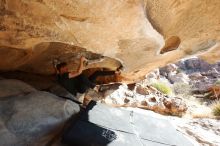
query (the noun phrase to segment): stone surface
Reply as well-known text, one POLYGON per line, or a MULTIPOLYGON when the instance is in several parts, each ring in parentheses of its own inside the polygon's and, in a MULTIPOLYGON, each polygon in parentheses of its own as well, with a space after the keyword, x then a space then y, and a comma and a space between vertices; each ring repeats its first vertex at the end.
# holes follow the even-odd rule
POLYGON ((15 145, 21 146, 26 145, 45 145, 55 136, 59 133, 63 126, 66 121, 72 116, 77 114, 80 109, 78 105, 68 100, 65 100, 46 92, 35 91, 31 93, 24 96, 1 97, 0 102, 0 123, 1 127, 0 132, 1 133, 0 138, 0 145, 8 146, 15 145))
POLYGON ((207 77, 201 75, 201 73, 197 72, 198 73, 193 73, 189 75, 189 78, 192 80, 198 80, 207 79, 207 77))
POLYGON ((145 95, 149 95, 150 93, 150 91, 146 88, 143 87, 139 85, 139 86, 136 87, 136 91, 138 94, 145 95))
MULTIPOLYGON (((82 52, 85 47, 87 51, 101 54, 121 61, 130 73, 134 67, 137 67, 137 64, 133 65, 134 60, 136 60, 135 56, 139 56, 143 54, 143 52, 155 52, 163 43, 163 39, 161 35, 155 31, 147 19, 146 20, 144 3, 138 0, 132 1, 118 1, 116 0, 107 2, 105 1, 98 1, 83 2, 66 0, 61 2, 48 0, 44 1, 24 1, 18 0, 16 1, 9 0, 5 1, 1 1, 1 30, 2 30, 0 35, 1 57, 11 58, 4 63, 0 64, 0 69, 5 70, 18 69, 43 73, 50 73, 53 71, 47 66, 51 61, 51 57, 58 55, 58 57, 69 53, 76 54, 74 51, 77 46, 82 52), (63 46, 58 44, 58 51, 52 47, 56 46, 54 42, 63 42, 63 46), (68 44, 73 45, 71 49, 66 49, 68 44), (131 57, 127 58, 130 53, 136 53, 131 57), (13 61, 17 61, 16 65, 11 65, 13 61), (38 66, 41 66, 45 69, 39 70, 38 66), (132 49, 136 45, 136 50, 132 49), (15 56, 12 58, 9 56, 15 56)), ((104 67, 109 67, 106 63, 104 67)))
POLYGON ((53 86, 57 84, 55 80, 57 78, 54 76, 50 76, 37 74, 24 72, 18 71, 13 71, 9 72, 4 72, 0 73, 0 75, 6 79, 15 79, 21 81, 30 85, 36 89, 39 90, 46 90, 53 86))
POLYGON ((154 70, 149 73, 144 77, 147 79, 153 79, 151 78, 155 79, 159 79, 160 77, 160 70, 158 68, 154 70))
POLYGON ((3 79, 1 80, 0 81, 0 98, 5 97, 20 95, 27 94, 31 92, 38 91, 29 85, 21 81, 13 79, 3 79))
POLYGON ((181 42, 180 38, 177 36, 173 36, 169 38, 165 41, 165 44, 163 48, 161 49, 160 53, 163 54, 167 52, 172 51, 178 49, 179 46, 181 42))
POLYGON ((165 66, 160 68, 159 70, 160 74, 167 77, 169 73, 176 73, 178 67, 174 64, 169 64, 165 66))
MULTIPOLYGON (((196 93, 204 93, 208 91, 208 89, 217 83, 219 79, 220 75, 220 69, 219 62, 212 64, 209 63, 201 59, 196 57, 191 57, 193 58, 183 59, 179 61, 174 64, 169 64, 163 67, 159 68, 160 72, 160 78, 156 80, 160 80, 164 79, 169 81, 172 84, 174 84, 175 92, 178 93, 184 93, 184 89, 185 89, 187 94, 191 92, 196 93), (182 87, 183 89, 180 88, 182 87)), ((150 79, 146 78, 147 81, 151 81, 150 79)), ((153 77, 154 80, 156 79, 153 77)))
POLYGON ((183 0, 184 1, 178 0, 163 0, 159 1, 153 0, 146 0, 147 2, 146 4, 148 17, 150 21, 157 30, 164 35, 166 39, 172 36, 178 36, 181 41, 180 47, 182 48, 180 50, 185 52, 187 54, 193 54, 197 52, 205 52, 209 48, 215 44, 219 39, 218 31, 220 26, 219 25, 220 15, 216 15, 219 11, 220 2, 217 0, 210 1, 188 0, 189 1, 183 0))
POLYGON ((114 106, 129 107, 136 107, 148 110, 151 110, 157 113, 168 115, 176 115, 181 116, 187 109, 187 107, 183 100, 179 98, 166 96, 153 87, 150 86, 136 85, 136 89, 132 91, 128 89, 126 85, 121 85, 118 90, 116 90, 111 94, 104 98, 104 102, 107 104, 114 106))
POLYGON ((220 145, 220 134, 219 127, 220 125, 219 120, 203 118, 193 119, 185 119, 175 118, 177 119, 172 119, 171 122, 178 127, 178 131, 179 131, 185 135, 190 139, 194 141, 195 141, 194 145, 213 145, 215 146, 220 145))
POLYGON ((181 73, 175 74, 170 73, 169 75, 168 73, 168 79, 169 79, 171 83, 179 82, 188 83, 189 82, 189 78, 188 77, 185 73, 181 73))
POLYGON ((76 100, 78 99, 73 95, 60 85, 58 84, 57 84, 53 86, 48 89, 48 93, 49 92, 57 96, 58 96, 71 99, 76 100))
POLYGON ((83 52, 87 51, 87 56, 89 51, 103 55, 112 58, 100 64, 96 64, 95 67, 107 67, 115 70, 121 63, 124 67, 122 74, 122 80, 134 81, 145 75, 148 72, 158 67, 177 60, 186 56, 198 54, 203 58, 213 62, 218 59, 220 55, 219 43, 219 31, 220 27, 219 23, 220 17, 219 8, 220 4, 219 0, 206 1, 192 0, 187 1, 173 0, 163 0, 159 1, 153 0, 128 0, 120 1, 116 0, 106 1, 102 0, 98 1, 93 0, 89 1, 65 0, 61 1, 49 0, 36 0, 32 1, 16 0, 0 0, 0 58, 2 58, 0 65, 0 70, 20 70, 45 74, 50 74, 54 72, 50 62, 55 58, 67 58, 66 60, 71 62, 67 57, 72 55, 71 59, 76 61, 78 52, 83 52))
MULTIPOLYGON (((194 118, 196 119, 183 117, 182 118, 176 117, 166 116, 154 113, 155 112, 143 110, 138 108, 134 109, 135 108, 129 108, 129 110, 139 113, 143 114, 143 117, 148 117, 150 116, 149 120, 151 121, 152 119, 157 118, 161 121, 166 120, 170 122, 176 129, 178 131, 184 135, 184 137, 185 137, 192 142, 194 146, 207 145, 216 146, 220 145, 220 133, 219 129, 220 125, 219 120, 204 118, 194 118)), ((155 122, 153 119, 152 124, 152 126, 155 122)), ((177 145, 179 144, 182 145, 179 142, 177 145)), ((154 131, 153 128, 152 131, 154 131)), ((150 134, 152 134, 151 131, 150 134)))
MULTIPOLYGON (((172 125, 168 120, 149 115, 147 111, 144 112, 148 114, 143 114, 134 109, 135 108, 129 109, 114 108, 103 104, 92 103, 83 114, 79 120, 76 124, 70 127, 65 140, 68 145, 87 145, 85 146, 94 145, 122 146, 134 146, 147 145, 151 146, 178 145, 181 143, 183 145, 192 146, 193 144, 172 125), (81 127, 86 127, 86 131, 84 128, 81 127)), ((153 114, 156 115, 156 113, 153 114)))
POLYGON ((207 62, 203 60, 196 57, 191 58, 185 59, 176 63, 177 66, 182 70, 188 72, 186 73, 202 72, 206 72, 210 70, 213 66, 207 62))

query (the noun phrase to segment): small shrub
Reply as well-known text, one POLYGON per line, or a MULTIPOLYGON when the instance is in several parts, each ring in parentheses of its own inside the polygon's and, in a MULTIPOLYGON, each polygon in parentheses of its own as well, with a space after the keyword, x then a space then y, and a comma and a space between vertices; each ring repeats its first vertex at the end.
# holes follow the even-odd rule
POLYGON ((169 86, 164 83, 158 82, 154 83, 151 85, 161 92, 168 95, 172 94, 172 90, 169 86))
POLYGON ((176 73, 176 74, 184 72, 179 68, 177 68, 176 73))
POLYGON ((217 85, 220 85, 220 79, 219 79, 213 84, 217 85))
POLYGON ((220 116, 220 100, 216 101, 212 104, 212 111, 215 116, 220 116))
POLYGON ((188 84, 184 83, 176 82, 178 83, 174 83, 173 88, 175 94, 178 95, 190 95, 191 93, 192 86, 188 84))

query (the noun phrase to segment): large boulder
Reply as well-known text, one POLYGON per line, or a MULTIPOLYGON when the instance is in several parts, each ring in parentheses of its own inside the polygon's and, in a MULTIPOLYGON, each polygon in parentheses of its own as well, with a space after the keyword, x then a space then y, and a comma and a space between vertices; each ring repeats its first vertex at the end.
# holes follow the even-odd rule
POLYGON ((189 82, 189 78, 188 77, 185 73, 181 72, 182 73, 175 74, 169 73, 167 78, 168 78, 171 83, 182 82, 187 84, 189 82))
POLYGON ((55 136, 59 133, 66 122, 69 118, 78 113, 80 109, 77 104, 68 100, 65 100, 49 93, 45 92, 36 91, 31 93, 24 96, 20 96, 2 97, 0 100, 0 124, 1 126, 0 131, 1 135, 0 136, 0 145, 5 146, 18 145, 16 146, 31 145, 36 146, 41 145, 45 145, 55 136))
POLYGON ((29 85, 21 81, 13 79, 3 79, 1 80, 0 81, 0 99, 1 97, 14 96, 22 94, 26 94, 31 92, 38 91, 29 85))
POLYGON ((56 84, 54 85, 48 89, 49 92, 57 96, 69 99, 77 100, 76 96, 75 96, 65 89, 65 88, 58 84, 56 84))
POLYGON ((206 71, 205 75, 211 78, 219 78, 220 76, 220 72, 216 70, 218 69, 215 68, 210 69, 207 73, 206 71))
POLYGON ((11 133, 7 128, 2 120, 0 120, 0 144, 6 146, 11 146, 16 144, 16 145, 20 146, 22 145, 22 141, 19 141, 19 138, 16 137, 15 134, 11 133))
POLYGON ((16 0, 0 0, 0 18, 1 22, 0 27, 0 57, 2 60, 0 63, 0 70, 19 70, 44 74, 52 74, 54 71, 51 65, 51 61, 55 58, 64 58, 69 61, 67 54, 71 55, 73 60, 77 60, 77 56, 86 51, 100 54, 111 58, 111 60, 98 65, 95 67, 108 67, 116 69, 121 62, 124 68, 122 73, 123 79, 133 81, 139 79, 148 72, 158 67, 175 61, 190 55, 210 54, 202 57, 210 61, 218 60, 220 55, 219 42, 219 18, 220 14, 219 12, 220 0, 213 0, 210 2, 194 0, 182 1, 166 0, 168 1, 142 0, 125 0, 121 1, 115 0, 107 1, 103 0, 97 1, 93 0, 89 1, 69 0, 56 1, 46 0, 36 0, 32 1, 16 0))
POLYGON ((145 76, 145 77, 147 80, 154 79, 159 79, 160 77, 160 70, 158 69, 156 69, 152 71, 145 76))
POLYGON ((219 40, 218 29, 220 28, 219 23, 219 18, 220 18, 219 12, 220 1, 216 0, 210 1, 209 2, 197 0, 189 0, 185 1, 177 0, 168 0, 164 1, 162 0, 158 1, 150 0, 146 0, 146 3, 148 18, 156 29, 168 39, 169 38, 175 35, 175 36, 179 37, 181 41, 179 54, 186 53, 185 55, 192 55, 196 53, 203 55, 205 55, 201 53, 208 52, 206 53, 211 55, 203 58, 210 60, 215 60, 217 56, 220 51, 219 52, 219 47, 215 48, 214 52, 208 50, 215 47, 216 44, 219 40), (217 54, 213 54, 216 52, 217 54))
MULTIPOLYGON (((61 58, 69 53, 76 61, 77 57, 77 48, 80 52, 89 51, 113 58, 122 62, 129 72, 133 72, 134 68, 139 69, 143 68, 138 63, 146 64, 145 55, 149 55, 149 57, 154 58, 149 52, 156 53, 157 49, 163 46, 164 42, 163 38, 152 26, 146 17, 146 13, 144 3, 140 1, 120 1, 116 0, 108 1, 89 1, 67 0, 54 2, 49 0, 39 1, 5 0, 7 1, 0 1, 0 6, 1 14, 0 19, 2 23, 0 27, 1 31, 0 36, 0 57, 5 61, 0 63, 0 70, 11 70, 16 69, 45 74, 49 74, 53 73, 53 68, 49 67, 53 58, 61 58)), ((105 62, 104 67, 109 67, 108 62, 105 62)))
POLYGON ((215 65, 216 70, 219 72, 220 72, 220 62, 217 62, 215 65))
POLYGON ((174 73, 176 74, 178 68, 175 64, 169 64, 165 66, 160 68, 159 70, 161 75, 166 77, 169 75, 167 74, 174 73))
POLYGON ((195 81, 204 80, 208 78, 206 77, 201 75, 201 73, 197 72, 195 73, 193 73, 189 75, 189 78, 192 80, 197 80, 195 81))
POLYGON ((183 60, 182 60, 176 63, 177 66, 182 70, 183 70, 188 73, 201 72, 206 72, 210 70, 213 66, 207 62, 201 59, 194 57, 195 58, 191 58, 183 60))

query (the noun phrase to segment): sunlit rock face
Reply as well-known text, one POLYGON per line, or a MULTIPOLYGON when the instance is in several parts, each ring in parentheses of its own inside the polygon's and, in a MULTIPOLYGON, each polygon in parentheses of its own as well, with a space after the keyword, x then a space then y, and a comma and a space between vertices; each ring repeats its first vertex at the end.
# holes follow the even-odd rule
POLYGON ((200 55, 205 59, 209 61, 219 60, 219 52, 219 44, 220 37, 219 33, 220 29, 220 17, 219 13, 220 1, 218 0, 207 1, 197 0, 146 0, 146 7, 148 18, 153 26, 159 32, 167 39, 173 36, 177 36, 181 39, 180 50, 186 55, 193 55, 198 53, 201 54, 207 51, 210 53, 206 55, 200 55), (214 56, 213 50, 216 54, 214 56))
MULTIPOLYGON (((109 1, 101 0, 64 0, 60 1, 54 0, 0 0, 0 58, 1 56, 0 70, 19 70, 44 74, 49 74, 54 73, 50 62, 55 58, 63 58, 72 54, 76 55, 75 50, 96 53, 102 56, 107 56, 107 63, 102 63, 101 67, 115 69, 122 64, 124 68, 122 75, 124 80, 134 80, 138 79, 151 70, 158 67, 177 60, 186 56, 199 54, 204 58, 213 61, 219 58, 220 50, 218 43, 220 38, 219 34, 220 26, 220 17, 219 13, 220 1, 216 0, 209 1, 189 0, 122 0, 124 1, 114 0, 109 1), (205 55, 199 52, 211 52, 205 55)), ((71 60, 76 60, 78 57, 72 57, 71 60)), ((87 52, 87 56, 92 55, 87 52)))

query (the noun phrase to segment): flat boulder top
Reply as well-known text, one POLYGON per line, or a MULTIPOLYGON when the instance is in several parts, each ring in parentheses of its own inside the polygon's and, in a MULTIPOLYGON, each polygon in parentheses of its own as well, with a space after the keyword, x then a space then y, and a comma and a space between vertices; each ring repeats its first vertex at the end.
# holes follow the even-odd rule
POLYGON ((124 146, 128 145, 132 146, 143 145, 155 145, 159 146, 166 145, 185 145, 189 146, 194 145, 178 131, 176 130, 168 120, 160 119, 150 116, 143 115, 132 111, 125 110, 118 108, 114 108, 107 106, 103 104, 98 104, 92 101, 89 105, 86 110, 81 117, 79 121, 72 125, 68 132, 64 135, 64 139, 67 143, 71 144, 90 145, 104 145, 108 144, 110 146, 124 146))

